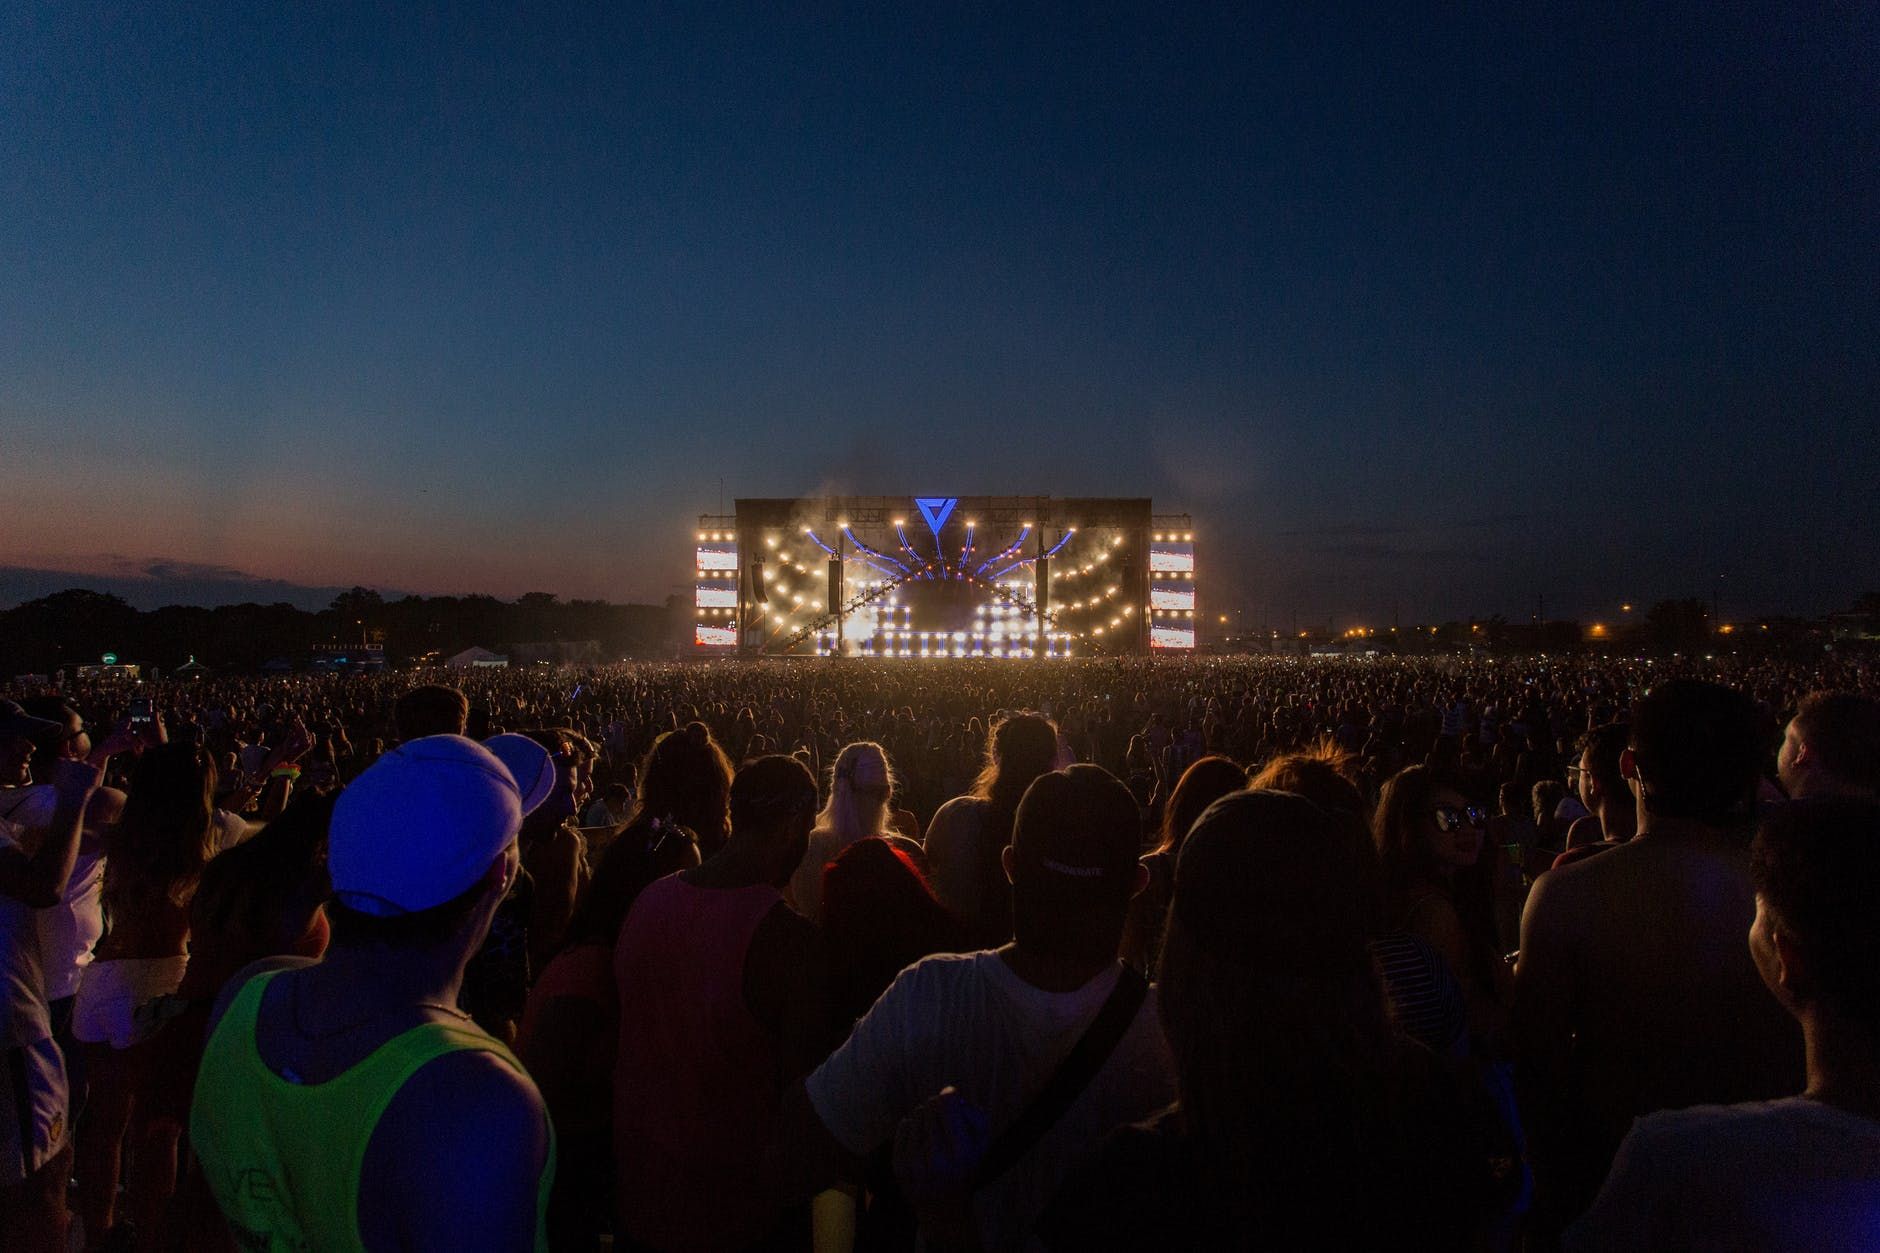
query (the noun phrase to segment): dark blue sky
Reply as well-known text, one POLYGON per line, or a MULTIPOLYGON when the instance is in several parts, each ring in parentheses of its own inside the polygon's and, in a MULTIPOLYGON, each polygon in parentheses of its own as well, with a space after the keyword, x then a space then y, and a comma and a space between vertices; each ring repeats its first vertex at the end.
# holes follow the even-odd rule
POLYGON ((1161 6, 1047 14, 932 6, 733 12, 728 6, 483 9, 299 5, 154 7, 16 3, 0 13, 0 562, 65 571, 201 569, 306 584, 654 599, 685 585, 695 516, 726 496, 854 492, 1144 494, 1197 515, 1204 599, 1315 619, 1532 610, 1599 615, 1620 601, 1723 591, 1725 612, 1830 609, 1880 584, 1880 6, 1310 6, 1294 16, 1161 6))

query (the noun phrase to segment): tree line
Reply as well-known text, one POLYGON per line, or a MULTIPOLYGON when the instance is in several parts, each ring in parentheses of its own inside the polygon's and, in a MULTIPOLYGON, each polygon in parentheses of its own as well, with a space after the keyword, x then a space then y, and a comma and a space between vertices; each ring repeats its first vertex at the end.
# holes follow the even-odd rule
POLYGON ((142 612, 117 596, 84 589, 67 590, 0 611, 0 676, 51 671, 99 661, 108 652, 125 662, 172 670, 192 657, 215 670, 252 671, 279 657, 298 664, 323 645, 381 644, 388 663, 401 664, 430 654, 441 660, 476 644, 500 653, 512 643, 595 641, 604 659, 670 655, 675 641, 673 605, 616 604, 597 600, 559 600, 553 593, 528 593, 510 602, 486 595, 385 598, 369 588, 356 587, 336 597, 326 609, 312 612, 287 603, 164 607, 142 612))

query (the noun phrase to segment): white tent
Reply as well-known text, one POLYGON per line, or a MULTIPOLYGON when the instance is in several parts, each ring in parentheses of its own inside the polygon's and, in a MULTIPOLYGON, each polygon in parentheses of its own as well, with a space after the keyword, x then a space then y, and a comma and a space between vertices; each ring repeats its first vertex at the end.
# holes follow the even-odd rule
POLYGON ((508 666, 508 658, 478 646, 473 646, 447 659, 443 664, 449 668, 503 668, 508 666))

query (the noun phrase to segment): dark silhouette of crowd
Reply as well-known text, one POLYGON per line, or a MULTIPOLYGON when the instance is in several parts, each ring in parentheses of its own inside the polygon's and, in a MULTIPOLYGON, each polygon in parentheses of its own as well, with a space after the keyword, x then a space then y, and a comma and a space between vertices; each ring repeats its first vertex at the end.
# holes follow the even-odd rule
POLYGON ((0 988, 8 1071, 0 1120, 0 1248, 12 1250, 592 1250, 1880 1248, 1880 671, 1859 655, 1815 660, 1207 658, 1033 662, 753 661, 381 674, 82 681, 0 702, 0 988))

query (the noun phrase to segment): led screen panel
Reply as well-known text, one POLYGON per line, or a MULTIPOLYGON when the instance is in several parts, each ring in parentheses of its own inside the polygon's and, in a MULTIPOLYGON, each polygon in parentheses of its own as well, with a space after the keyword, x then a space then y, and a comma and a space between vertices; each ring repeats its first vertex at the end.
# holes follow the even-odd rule
POLYGON ((1151 544, 1149 552, 1149 568, 1152 573, 1192 573, 1195 569, 1194 547, 1192 543, 1182 542, 1177 543, 1161 542, 1151 544))
POLYGON ((1168 627, 1156 626, 1151 629, 1151 648, 1176 649, 1194 649, 1196 637, 1193 627, 1168 627))
POLYGON ((695 644, 708 647, 735 647, 737 643, 737 631, 731 627, 709 625, 701 623, 695 626, 695 644))
POLYGON ((725 608, 735 608, 738 603, 738 595, 735 585, 725 585, 700 583, 695 589, 695 606, 700 607, 725 608))
POLYGON ((700 543, 696 549, 696 562, 698 570, 706 570, 735 572, 738 568, 738 557, 737 546, 733 543, 700 543))
POLYGON ((1195 592, 1190 588, 1177 589, 1156 587, 1150 591, 1151 608, 1165 610, 1192 610, 1195 606, 1195 592))

